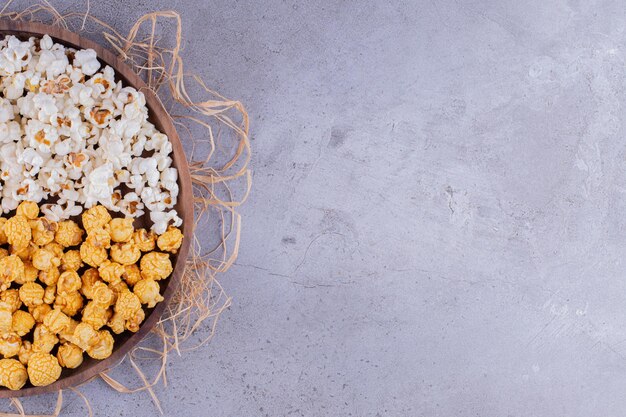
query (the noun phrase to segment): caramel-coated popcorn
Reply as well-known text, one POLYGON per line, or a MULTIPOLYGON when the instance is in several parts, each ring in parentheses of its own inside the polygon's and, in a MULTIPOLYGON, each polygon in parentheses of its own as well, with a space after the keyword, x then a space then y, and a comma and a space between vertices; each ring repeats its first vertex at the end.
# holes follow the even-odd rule
POLYGON ((22 261, 17 255, 11 255, 0 259, 0 290, 6 290, 11 284, 15 280, 23 280, 24 276, 24 265, 22 261))
POLYGON ((30 220, 36 219, 39 214, 39 207, 37 203, 28 201, 22 201, 18 206, 16 210, 16 215, 21 215, 25 217, 30 220))
POLYGON ((19 390, 24 386, 28 378, 27 368, 20 361, 13 359, 0 359, 0 385, 1 385, 11 390, 19 390))
POLYGON ((92 244, 88 242, 84 242, 80 247, 80 254, 83 261, 90 266, 97 267, 105 261, 107 260, 108 256, 106 249, 102 247, 97 247, 92 244))
POLYGON ((56 232, 58 229, 58 225, 56 222, 49 220, 45 218, 38 218, 28 222, 31 228, 32 238, 32 242, 36 245, 43 246, 53 241, 55 237, 56 232))
POLYGON ((130 265, 134 264, 139 260, 141 256, 141 252, 135 244, 131 242, 127 242, 125 243, 117 243, 111 246, 110 253, 111 259, 123 265, 130 265))
POLYGON ((22 285, 19 290, 19 296, 21 301, 28 307, 34 307, 43 304, 43 299, 45 291, 41 285, 34 282, 29 282, 22 285))
POLYGON ((82 295, 77 291, 74 292, 57 294, 54 304, 55 307, 59 307, 66 315, 70 316, 74 316, 82 309, 84 301, 82 295))
POLYGON ((13 313, 12 318, 12 330, 17 334, 22 337, 29 333, 35 325, 35 320, 29 312, 21 310, 18 310, 13 313))
POLYGON ((114 341, 113 337, 109 331, 105 330, 102 330, 98 332, 95 343, 92 344, 86 351, 88 355, 92 358, 101 360, 105 359, 111 355, 113 349, 114 341))
POLYGON ((177 228, 170 225, 165 233, 158 237, 157 244, 159 248, 163 251, 170 252, 175 254, 178 250, 182 244, 183 236, 182 232, 177 228))
POLYGON ((110 215, 105 207, 100 205, 97 205, 92 207, 86 211, 82 215, 82 220, 83 226, 88 233, 93 229, 102 228, 108 224, 111 219, 110 215))
POLYGON ((83 360, 83 352, 81 348, 69 342, 60 345, 57 352, 57 357, 59 364, 63 367, 72 369, 76 368, 82 364, 83 360))
POLYGON ((74 292, 78 291, 81 288, 82 284, 81 278, 76 271, 66 271, 61 274, 57 282, 57 292, 58 294, 74 292))
POLYGON ((16 248, 24 248, 28 246, 32 237, 31 229, 27 218, 22 215, 15 215, 15 216, 7 220, 3 227, 3 230, 7 238, 9 244, 16 248))
POLYGON ((134 231, 132 218, 116 218, 111 220, 105 228, 109 232, 112 241, 117 242, 128 242, 131 238, 134 231))
POLYGON ((77 223, 71 220, 66 220, 58 223, 58 229, 55 236, 55 241, 64 247, 69 247, 78 245, 82 242, 83 230, 79 227, 77 223))
POLYGON ((53 267, 58 267, 61 261, 55 254, 53 251, 43 248, 39 248, 32 251, 31 257, 32 257, 31 261, 33 266, 39 270, 47 270, 53 267))
POLYGON ((22 303, 19 297, 19 290, 15 289, 11 289, 0 292, 0 300, 7 305, 12 313, 19 309, 21 307, 22 303))
POLYGON ((157 239, 156 234, 152 231, 148 231, 142 228, 135 231, 132 237, 132 241, 140 251, 145 252, 153 251, 155 248, 155 244, 157 239))
POLYGON ((29 356, 27 367, 28 376, 31 383, 35 386, 43 386, 48 385, 56 381, 60 376, 62 369, 56 357, 48 353, 35 351, 29 356))
POLYGON ((0 354, 5 358, 9 358, 18 355, 22 342, 21 337, 15 333, 4 333, 0 335, 0 354))
POLYGON ((62 271, 78 271, 83 265, 82 258, 81 258, 79 250, 67 250, 61 258, 61 263, 60 267, 62 271))
POLYGON ((146 304, 148 308, 153 308, 157 303, 162 302, 164 298, 160 294, 160 289, 159 284, 155 281, 151 279, 142 279, 134 285, 133 291, 138 297, 142 304, 146 304))
POLYGON ((141 274, 143 278, 158 280, 166 278, 172 273, 173 268, 168 254, 160 252, 149 252, 142 257, 140 263, 141 274))
POLYGON ((108 249, 111 245, 111 237, 107 231, 103 228, 96 228, 90 230, 87 235, 86 241, 95 247, 108 249))
POLYGON ((123 280, 130 286, 134 286, 136 283, 142 279, 141 274, 139 267, 135 264, 131 265, 124 265, 125 271, 122 276, 123 280))

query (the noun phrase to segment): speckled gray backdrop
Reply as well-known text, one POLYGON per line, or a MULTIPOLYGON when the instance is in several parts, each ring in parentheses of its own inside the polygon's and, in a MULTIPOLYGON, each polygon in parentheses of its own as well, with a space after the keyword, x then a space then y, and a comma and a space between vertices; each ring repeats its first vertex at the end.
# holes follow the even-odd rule
MULTIPOLYGON (((162 8, 177 9, 183 16, 187 66, 203 75, 208 84, 246 104, 252 116, 254 189, 243 211, 244 229, 239 262, 222 280, 234 304, 223 316, 214 342, 168 364, 169 388, 157 388, 166 416, 624 416, 626 412, 626 138, 623 120, 626 92, 626 10, 622 1, 529 1, 443 0, 403 2, 373 1, 100 1, 91 1, 91 12, 124 31, 139 14, 162 8)), ((99 415, 155 416, 149 395, 118 396, 99 381, 84 388, 99 415)), ((65 415, 85 415, 79 399, 68 394, 65 415)), ((34 411, 45 411, 45 398, 26 402, 34 411)))

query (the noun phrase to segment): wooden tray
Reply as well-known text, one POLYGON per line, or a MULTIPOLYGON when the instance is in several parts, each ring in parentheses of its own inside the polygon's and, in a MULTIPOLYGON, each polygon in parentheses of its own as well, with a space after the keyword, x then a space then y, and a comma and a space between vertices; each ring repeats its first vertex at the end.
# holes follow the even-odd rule
MULTIPOLYGON (((67 30, 38 23, 8 21, 0 20, 0 35, 14 35, 19 38, 26 39, 32 36, 39 37, 47 34, 55 41, 77 49, 91 49, 95 50, 101 62, 114 68, 116 72, 116 80, 122 80, 124 85, 131 86, 144 93, 149 111, 149 120, 160 131, 167 135, 173 147, 173 165, 178 169, 179 195, 176 209, 183 222, 183 231, 185 238, 179 251, 173 260, 173 273, 170 278, 161 281, 161 292, 165 299, 154 308, 146 312, 146 318, 138 332, 133 334, 127 331, 120 335, 114 335, 115 339, 114 351, 110 357, 104 360, 94 360, 85 355, 82 365, 75 369, 64 369, 59 380, 52 384, 44 387, 35 387, 29 384, 17 392, 0 387, 0 398, 20 397, 53 392, 70 387, 74 387, 95 377, 100 373, 118 364, 127 353, 142 339, 148 334, 158 321, 166 305, 170 300, 184 272, 186 260, 188 256, 193 233, 193 198, 189 166, 181 143, 171 119, 156 96, 133 70, 112 52, 96 43, 67 30)), ((143 225, 147 224, 147 218, 137 221, 143 225)))

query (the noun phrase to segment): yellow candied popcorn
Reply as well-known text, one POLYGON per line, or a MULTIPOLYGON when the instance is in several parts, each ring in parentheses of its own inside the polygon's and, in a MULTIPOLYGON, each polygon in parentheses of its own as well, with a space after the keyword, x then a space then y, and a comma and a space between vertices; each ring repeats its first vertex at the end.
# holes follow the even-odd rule
POLYGON ((57 282, 57 293, 68 293, 77 291, 81 288, 82 284, 81 278, 76 271, 66 271, 61 274, 57 282))
POLYGON ((9 358, 15 356, 17 356, 21 347, 22 343, 21 337, 13 332, 11 333, 4 333, 0 335, 0 354, 5 358, 9 358))
POLYGON ((111 219, 111 217, 105 206, 97 205, 89 209, 82 214, 82 221, 84 229, 89 233, 93 229, 102 228, 108 224, 111 219))
POLYGON ((97 268, 90 268, 84 272, 81 278, 82 285, 80 291, 84 296, 90 299, 93 299, 92 293, 93 285, 97 282, 101 282, 101 281, 97 268))
POLYGON ((132 237, 134 231, 132 218, 116 218, 111 220, 105 228, 111 236, 111 240, 115 242, 128 242, 132 237))
POLYGON ((160 295, 160 288, 159 284, 155 281, 151 279, 142 279, 134 285, 133 291, 138 297, 142 304, 146 304, 148 308, 152 308, 158 303, 165 299, 160 295))
POLYGON ((108 256, 106 249, 96 247, 91 244, 85 241, 80 247, 80 254, 83 261, 90 266, 97 267, 105 261, 107 260, 108 256))
POLYGON ((45 291, 43 287, 39 284, 34 282, 27 282, 20 287, 19 292, 19 296, 21 301, 28 307, 34 307, 43 304, 43 299, 45 291))
POLYGON ((97 330, 106 325, 111 317, 112 313, 108 306, 100 304, 94 301, 90 301, 83 310, 81 322, 89 324, 96 330, 97 330))
POLYGON ((108 358, 111 354, 113 349, 114 341, 113 337, 108 330, 102 330, 98 332, 97 341, 86 350, 87 354, 92 358, 100 360, 108 358))
POLYGON ((39 214, 39 207, 37 203, 29 201, 22 201, 18 206, 16 210, 16 215, 21 215, 25 217, 30 220, 36 219, 39 214))
POLYGON ((87 236, 86 241, 96 247, 108 249, 111 245, 111 238, 108 232, 103 228, 95 228, 97 229, 92 229, 88 232, 87 236))
POLYGON ((125 271, 124 267, 120 264, 116 262, 112 262, 107 260, 108 261, 103 262, 98 269, 99 275, 102 280, 108 283, 115 283, 121 280, 121 277, 125 271))
POLYGON ((53 331, 43 324, 37 324, 33 333, 33 350, 40 352, 50 352, 55 346, 59 341, 56 335, 53 331))
POLYGON ((132 237, 132 241, 139 250, 143 252, 148 252, 154 250, 157 237, 155 233, 142 228, 135 231, 132 237))
POLYGON ((80 250, 67 250, 63 255, 61 259, 61 263, 60 267, 62 271, 78 271, 82 267, 83 263, 80 254, 80 250))
POLYGON ((19 361, 14 359, 0 359, 0 385, 12 390, 19 390, 24 386, 28 378, 27 368, 19 361))
POLYGON ((78 245, 82 242, 83 230, 79 227, 77 223, 71 220, 66 220, 58 223, 58 229, 55 235, 55 241, 64 247, 69 247, 78 245))
POLYGON ((2 303, 0 306, 0 333, 10 332, 12 328, 12 312, 7 304, 2 303))
POLYGON ((57 290, 57 286, 55 285, 50 285, 52 286, 48 286, 45 288, 43 300, 45 304, 52 304, 54 301, 56 297, 57 290))
POLYGON ((27 366, 28 377, 32 385, 37 386, 46 386, 56 381, 60 377, 62 369, 56 357, 48 353, 40 352, 35 352, 30 355, 27 366))
POLYGON ((115 305, 115 313, 120 314, 124 319, 128 319, 133 316, 136 311, 141 309, 141 303, 139 298, 129 290, 125 290, 119 293, 118 298, 115 305))
POLYGON ((32 315, 28 312, 22 310, 18 310, 13 313, 12 318, 12 330, 20 336, 24 336, 30 332, 35 325, 35 320, 32 315))
POLYGON ((53 306, 60 307, 62 312, 69 316, 75 316, 82 309, 84 301, 82 295, 77 291, 68 293, 59 294, 58 293, 53 306))
POLYGON ((139 267, 135 264, 130 265, 125 265, 124 267, 125 271, 122 277, 125 282, 130 286, 134 286, 136 283, 142 279, 139 267))
POLYGON ((26 365, 30 356, 33 352, 32 351, 32 344, 30 341, 24 340, 18 354, 19 361, 23 364, 26 365))
POLYGON ((56 257, 61 258, 64 252, 64 248, 58 243, 54 241, 44 245, 45 250, 46 249, 52 251, 55 255, 56 257))
POLYGON ((137 332, 139 329, 141 324, 145 318, 145 313, 143 309, 138 309, 126 322, 126 329, 132 332, 137 332))
POLYGON ((168 254, 160 252, 150 252, 141 257, 140 266, 142 278, 158 280, 166 278, 172 273, 173 268, 168 254))
POLYGON ((50 305, 46 304, 41 304, 33 307, 29 307, 29 312, 33 317, 35 319, 36 323, 42 323, 45 316, 52 308, 50 305))
POLYGON ((10 247, 10 254, 18 256, 23 262, 30 261, 31 255, 32 257, 32 252, 34 248, 32 246, 28 245, 28 246, 22 248, 10 247))
POLYGON ((7 304, 9 308, 12 313, 19 309, 21 307, 22 303, 19 297, 19 291, 16 289, 11 289, 0 292, 0 301, 1 301, 7 304))
POLYGON ((103 282, 99 281, 94 284, 91 293, 92 297, 90 298, 95 302, 102 306, 107 307, 113 304, 116 300, 115 296, 114 291, 110 288, 103 282))
POLYGON ((15 215, 15 216, 7 220, 3 227, 3 230, 7 237, 8 243, 17 249, 24 248, 28 246, 32 238, 31 229, 27 218, 22 215, 15 215))
POLYGON ((107 324, 110 329, 116 334, 121 334, 125 329, 126 324, 126 320, 119 314, 118 313, 114 313, 110 320, 107 324))
POLYGON ((83 353, 82 349, 75 345, 69 342, 59 345, 57 353, 57 357, 59 364, 63 367, 72 369, 76 368, 82 364, 83 360, 83 353))
POLYGON ((39 248, 32 251, 32 257, 31 261, 33 266, 39 270, 47 270, 53 267, 58 267, 60 264, 60 259, 54 255, 56 254, 50 250, 43 248, 39 248))
POLYGON ((56 334, 63 332, 71 324, 71 319, 60 310, 60 308, 56 307, 45 315, 43 320, 43 324, 52 332, 56 334))
POLYGON ((58 334, 59 339, 62 343, 69 342, 72 338, 75 330, 77 326, 80 322, 71 318, 70 319, 70 324, 63 330, 59 333, 58 334))
POLYGON ((7 237, 4 231, 4 225, 6 224, 7 220, 6 218, 0 218, 0 244, 4 245, 4 244, 8 243, 7 237))
POLYGON ((18 277, 13 281, 17 284, 21 285, 27 282, 32 282, 36 280, 40 271, 35 268, 30 261, 26 261, 28 262, 23 262, 24 272, 24 277, 18 277))
POLYGON ((157 244, 160 249, 167 252, 176 253, 182 244, 183 236, 182 232, 177 228, 173 226, 169 226, 165 233, 158 237, 157 244))
POLYGON ((110 252, 111 259, 123 265, 129 265, 134 264, 138 261, 141 256, 141 252, 137 246, 131 242, 127 242, 125 243, 117 243, 112 246, 110 252))
POLYGON ((23 280, 24 274, 24 265, 22 261, 17 255, 11 255, 0 259, 0 290, 6 290, 11 284, 15 280, 23 280))
POLYGON ((113 296, 113 303, 114 305, 117 301, 119 294, 130 289, 129 288, 128 286, 124 281, 120 280, 116 282, 109 284, 108 287, 112 290, 113 296))
POLYGON ((43 246, 53 241, 57 230, 58 230, 58 224, 52 221, 45 218, 37 218, 28 222, 31 228, 32 238, 33 243, 39 246, 43 246))
POLYGON ((60 272, 58 268, 57 267, 53 267, 46 270, 40 271, 39 270, 38 276, 39 280, 45 284, 48 285, 55 285, 57 282, 60 276, 60 272))
POLYGON ((97 342, 98 332, 89 324, 81 322, 76 327, 70 341, 81 348, 81 349, 86 350, 91 346, 97 342))

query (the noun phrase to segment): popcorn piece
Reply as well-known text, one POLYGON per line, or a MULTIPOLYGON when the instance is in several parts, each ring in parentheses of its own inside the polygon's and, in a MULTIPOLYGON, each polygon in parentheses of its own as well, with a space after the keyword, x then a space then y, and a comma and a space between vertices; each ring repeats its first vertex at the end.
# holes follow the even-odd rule
POLYGON ((106 228, 114 242, 128 242, 132 237, 134 231, 132 218, 116 218, 111 220, 106 228))
POLYGON ((30 220, 36 219, 39 214, 39 208, 36 202, 28 201, 23 201, 18 205, 16 213, 17 215, 21 215, 25 217, 30 220))
POLYGON ((80 254, 80 250, 69 250, 62 255, 61 262, 61 270, 66 271, 78 271, 82 267, 83 263, 80 254))
POLYGON ((66 329, 70 324, 70 317, 66 316, 59 308, 55 308, 44 316, 43 323, 51 332, 56 334, 60 333, 66 329))
POLYGON ((54 253, 55 256, 60 259, 63 255, 63 252, 64 248, 58 243, 53 241, 45 245, 44 244, 44 249, 46 249, 54 253))
POLYGON ((100 360, 108 358, 112 353, 114 342, 113 337, 109 331, 105 330, 98 331, 98 333, 96 342, 87 349, 86 351, 89 356, 95 359, 99 359, 100 360))
POLYGON ((60 294, 74 292, 78 291, 82 285, 81 277, 74 271, 66 271, 61 274, 58 280, 57 285, 57 292, 60 294))
POLYGON ((103 228, 94 228, 89 231, 87 237, 86 241, 96 247, 108 249, 111 245, 111 238, 108 232, 103 228))
POLYGON ((56 267, 52 267, 48 269, 38 272, 38 277, 40 281, 49 286, 56 284, 60 276, 60 270, 56 267))
POLYGON ((125 243, 117 243, 112 246, 110 251, 111 259, 123 265, 129 265, 134 264, 138 261, 141 256, 141 252, 137 246, 131 242, 125 243))
POLYGON ((75 292, 57 294, 55 301, 54 306, 61 308, 62 312, 71 317, 74 316, 82 309, 84 300, 81 294, 77 291, 75 292))
POLYGON ((142 278, 158 280, 166 278, 172 273, 173 268, 168 254, 160 252, 151 252, 144 255, 141 259, 140 264, 142 278))
POLYGON ((57 359, 52 354, 47 353, 41 352, 35 352, 30 355, 27 366, 27 371, 30 382, 35 386, 46 386, 56 381, 60 377, 62 369, 57 359))
POLYGON ((18 335, 22 337, 29 333, 35 324, 35 320, 31 314, 25 311, 18 310, 13 313, 12 320, 12 330, 18 335))
POLYGON ((52 304, 56 298, 56 285, 50 285, 52 286, 47 286, 44 291, 44 295, 43 300, 45 304, 52 304))
POLYGON ((51 306, 47 304, 41 304, 33 307, 29 307, 29 312, 33 317, 35 319, 36 323, 42 323, 45 316, 48 312, 52 310, 51 306))
POLYGON ((98 205, 92 207, 84 213, 83 212, 82 218, 83 226, 88 233, 93 229, 102 228, 108 224, 111 219, 110 215, 104 206, 98 205))
POLYGON ((98 341, 98 332, 89 324, 80 322, 76 327, 71 341, 76 345, 82 349, 85 350, 89 349, 92 346, 98 341))
POLYGON ((143 309, 138 309, 126 322, 126 329, 132 332, 137 332, 139 329, 141 324, 145 318, 145 313, 143 309))
POLYGON ((20 300, 28 307, 34 307, 43 304, 43 299, 45 290, 42 286, 34 282, 27 282, 20 287, 19 292, 20 300))
POLYGON ((83 232, 75 222, 71 220, 67 220, 59 223, 58 226, 58 230, 56 233, 55 238, 56 242, 65 247, 76 246, 82 242, 82 238, 83 232))
POLYGON ((138 282, 134 285, 133 291, 138 297, 142 304, 147 304, 147 308, 153 308, 158 303, 165 299, 160 295, 160 289, 159 284, 155 281, 151 279, 143 279, 138 282))
POLYGON ((24 341, 23 341, 18 354, 19 361, 24 365, 26 365, 30 356, 33 352, 32 351, 32 343, 26 340, 24 341))
POLYGON ((157 241, 157 244, 160 249, 164 251, 170 252, 175 254, 182 244, 183 236, 182 232, 178 228, 171 226, 169 226, 166 232, 160 236, 157 241))
POLYGON ((3 227, 3 230, 7 237, 7 242, 16 248, 23 248, 27 247, 31 240, 31 230, 26 217, 22 215, 15 215, 15 216, 7 220, 3 227))
POLYGON ((149 232, 145 229, 142 228, 137 230, 133 233, 132 240, 133 242, 140 251, 145 252, 153 251, 155 249, 155 245, 157 237, 155 233, 151 231, 149 232))
POLYGON ((10 289, 1 292, 0 296, 0 300, 5 304, 12 313, 19 309, 21 307, 22 303, 19 297, 19 291, 16 289, 10 289))
MULTIPOLYGON (((33 333, 33 344, 32 344, 34 352, 45 352, 47 353, 51 351, 59 341, 56 335, 53 331, 43 324, 37 324, 33 333)), ((49 312, 44 318, 48 316, 49 312)))
POLYGON ((114 283, 120 281, 121 277, 125 271, 124 267, 120 264, 116 262, 112 262, 107 260, 101 264, 101 265, 98 269, 99 275, 102 280, 108 283, 114 283))
POLYGON ((9 358, 18 355, 21 347, 22 341, 20 337, 15 333, 4 333, 0 335, 0 354, 5 358, 9 358))
POLYGON ((92 300, 96 303, 105 307, 107 307, 113 304, 115 300, 115 296, 114 291, 110 288, 103 282, 99 281, 93 285, 92 294, 92 300))
POLYGON ((100 304, 94 301, 90 301, 83 310, 82 321, 84 323, 90 324, 93 328, 97 330, 106 325, 111 317, 112 313, 108 306, 100 304))
POLYGON ((5 333, 10 331, 12 327, 12 314, 10 309, 8 305, 4 304, 0 306, 0 333, 5 333))
POLYGON ((107 260, 108 255, 106 249, 101 247, 97 247, 85 241, 80 247, 80 254, 83 261, 90 266, 97 267, 107 260))
POLYGON ((28 378, 28 374, 24 365, 17 360, 13 359, 0 359, 0 385, 12 390, 19 390, 24 386, 28 378))
POLYGON ((60 365, 65 368, 74 369, 81 365, 83 361, 83 353, 82 349, 75 345, 69 342, 67 342, 59 346, 57 353, 57 358, 60 365))
POLYGON ((130 286, 133 286, 142 279, 139 267, 135 264, 130 265, 124 265, 125 271, 122 276, 123 280, 130 286))
POLYGON ((120 315, 123 319, 129 319, 138 311, 136 310, 141 310, 141 303, 139 298, 129 290, 125 290, 120 293, 118 297, 117 301, 115 305, 115 313, 120 315))
POLYGON ((90 268, 84 272, 81 278, 82 284, 80 291, 83 295, 89 299, 93 299, 93 287, 96 282, 101 282, 98 270, 94 268, 90 268))
POLYGON ((56 258, 55 253, 47 249, 42 248, 36 249, 32 252, 32 258, 31 262, 34 267, 41 271, 47 270, 54 267, 58 267, 60 264, 60 260, 57 256, 56 258))
POLYGON ((38 218, 29 222, 30 226, 31 226, 32 240, 34 244, 39 246, 43 246, 53 241, 58 227, 57 223, 49 220, 45 218, 38 218))

